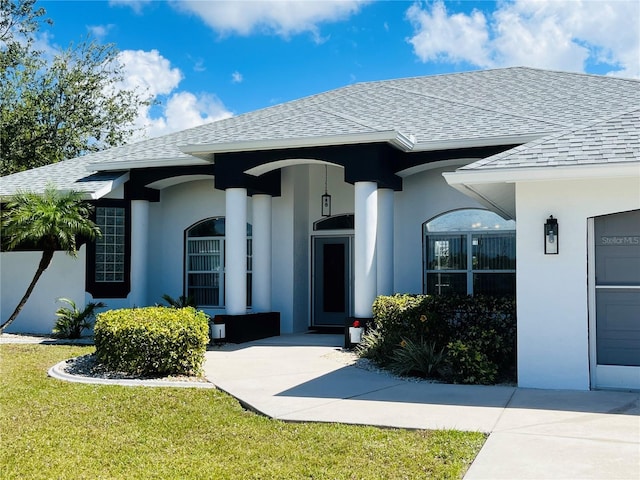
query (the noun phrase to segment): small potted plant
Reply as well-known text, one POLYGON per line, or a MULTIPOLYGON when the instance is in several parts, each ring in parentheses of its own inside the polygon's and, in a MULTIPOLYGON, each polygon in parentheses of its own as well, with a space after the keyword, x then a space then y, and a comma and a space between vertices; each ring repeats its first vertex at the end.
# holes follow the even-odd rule
POLYGON ((221 340, 225 338, 226 334, 226 329, 224 321, 222 317, 216 315, 210 321, 210 336, 213 341, 221 340))
POLYGON ((361 325, 359 320, 355 320, 352 325, 349 329, 349 336, 351 344, 357 344, 361 342, 364 329, 361 325))

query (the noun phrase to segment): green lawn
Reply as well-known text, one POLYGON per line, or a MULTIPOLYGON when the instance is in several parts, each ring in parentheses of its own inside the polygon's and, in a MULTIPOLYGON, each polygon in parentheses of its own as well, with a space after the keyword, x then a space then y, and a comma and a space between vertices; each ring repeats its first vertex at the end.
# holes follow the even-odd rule
POLYGON ((78 479, 152 478, 255 479, 338 479, 461 478, 485 441, 484 434, 452 431, 409 431, 331 424, 289 423, 268 419, 242 409, 232 397, 212 389, 149 388, 75 384, 48 378, 46 373, 49 367, 62 360, 91 352, 94 347, 26 345, 0 345, 0 478, 5 479, 15 478, 78 479))

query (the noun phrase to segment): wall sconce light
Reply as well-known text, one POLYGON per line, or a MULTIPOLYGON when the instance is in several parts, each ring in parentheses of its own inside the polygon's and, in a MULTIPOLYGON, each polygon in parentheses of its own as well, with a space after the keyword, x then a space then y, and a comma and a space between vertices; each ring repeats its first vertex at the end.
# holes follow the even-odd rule
POLYGON ((321 214, 323 217, 327 217, 331 216, 331 195, 328 194, 328 172, 327 165, 325 165, 325 193, 321 197, 321 214))
POLYGON ((544 254, 558 254, 559 250, 558 223, 556 218, 555 220, 551 214, 544 225, 544 235, 545 240, 544 254))

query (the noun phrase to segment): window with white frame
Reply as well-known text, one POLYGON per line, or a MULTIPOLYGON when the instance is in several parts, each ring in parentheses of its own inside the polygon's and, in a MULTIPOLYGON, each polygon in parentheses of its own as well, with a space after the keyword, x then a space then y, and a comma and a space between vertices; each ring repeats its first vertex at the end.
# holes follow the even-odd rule
MULTIPOLYGON (((185 269, 186 280, 185 278, 187 296, 192 297, 196 305, 200 307, 224 307, 225 269, 225 217, 218 217, 201 221, 186 230, 185 269)), ((247 223, 247 306, 251 306, 252 234, 252 226, 247 223)))
POLYGON ((515 297, 516 242, 514 221, 504 219, 492 212, 478 209, 470 209, 450 212, 439 216, 423 224, 424 252, 424 289, 427 294, 441 295, 454 294, 476 294, 515 297))

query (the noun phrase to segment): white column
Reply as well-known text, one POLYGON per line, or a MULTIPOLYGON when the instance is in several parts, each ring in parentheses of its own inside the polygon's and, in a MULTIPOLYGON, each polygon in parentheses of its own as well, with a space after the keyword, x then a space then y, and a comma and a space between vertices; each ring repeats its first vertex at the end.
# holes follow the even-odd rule
POLYGON ((259 194, 253 196, 253 231, 252 240, 253 254, 252 277, 252 308, 254 312, 267 312, 271 311, 271 293, 272 253, 271 249, 272 243, 272 199, 271 195, 259 194))
POLYGON ((247 190, 243 188, 228 188, 225 192, 226 201, 225 214, 226 257, 225 274, 225 297, 226 313, 232 315, 246 314, 246 276, 247 248, 246 244, 247 204, 247 190))
POLYGON ((372 316, 372 305, 377 293, 377 269, 376 244, 378 213, 377 186, 376 182, 355 182, 355 211, 354 268, 355 272, 354 287, 354 315, 358 318, 368 318, 372 316))
POLYGON ((147 306, 147 286, 148 244, 149 216, 149 202, 145 200, 131 200, 131 260, 130 265, 131 271, 130 275, 131 285, 131 290, 129 298, 131 306, 147 306))
POLYGON ((377 240, 377 295, 391 295, 394 290, 394 191, 391 189, 378 189, 378 217, 377 240))

